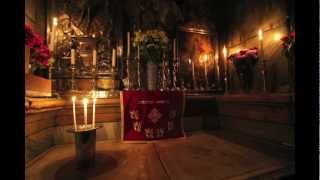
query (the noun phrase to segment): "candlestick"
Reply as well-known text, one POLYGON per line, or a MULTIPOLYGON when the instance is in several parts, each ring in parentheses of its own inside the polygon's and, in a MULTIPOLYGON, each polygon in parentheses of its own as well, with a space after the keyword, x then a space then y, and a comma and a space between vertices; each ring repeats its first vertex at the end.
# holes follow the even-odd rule
POLYGON ((93 102, 93 114, 92 127, 95 128, 95 116, 96 102, 96 97, 94 97, 93 102))
POLYGON ((174 39, 173 44, 173 58, 175 61, 176 57, 176 39, 174 39))
POLYGON ((130 54, 130 32, 127 32, 127 56, 129 60, 130 54))
POLYGON ((83 99, 84 114, 84 120, 85 128, 87 128, 87 109, 88 99, 86 98, 83 99))
POLYGON ((112 67, 114 68, 116 65, 116 49, 113 48, 112 51, 112 67))
POLYGON ((195 89, 197 89, 197 85, 195 75, 195 66, 193 60, 192 62, 190 58, 191 63, 192 67, 192 73, 193 87, 195 89))
POLYGON ((97 54, 97 53, 96 49, 93 49, 93 66, 96 66, 97 54))
POLYGON ((73 107, 73 114, 74 128, 76 132, 77 130, 76 115, 76 111, 75 106, 76 97, 74 96, 72 97, 73 107))
POLYGON ((53 19, 52 31, 51 36, 50 46, 49 47, 52 52, 54 49, 54 44, 56 33, 56 27, 58 24, 58 20, 55 16, 53 19))
POLYGON ((227 52, 228 52, 226 47, 224 45, 223 49, 223 53, 225 62, 225 79, 224 77, 225 83, 225 92, 227 95, 228 91, 228 65, 227 52))
POLYGON ((260 29, 259 28, 258 34, 260 49, 259 47, 260 51, 260 58, 263 64, 262 70, 263 84, 263 92, 266 92, 266 71, 265 73, 266 69, 266 63, 264 58, 263 45, 263 31, 260 29))
POLYGON ((76 54, 75 49, 71 49, 71 64, 74 65, 75 63, 76 54))

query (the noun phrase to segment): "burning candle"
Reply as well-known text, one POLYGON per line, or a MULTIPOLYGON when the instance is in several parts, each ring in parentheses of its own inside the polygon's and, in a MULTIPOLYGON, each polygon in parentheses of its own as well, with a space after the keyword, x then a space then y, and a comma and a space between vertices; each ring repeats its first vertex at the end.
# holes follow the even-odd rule
POLYGON ((71 64, 74 65, 75 63, 75 58, 76 56, 75 49, 71 49, 71 64))
POLYGON ((116 49, 113 48, 112 51, 112 67, 115 67, 116 65, 116 49))
POLYGON ((83 99, 84 114, 84 120, 85 128, 87 128, 87 109, 88 99, 86 98, 83 99))
POLYGON ((127 32, 127 56, 129 59, 130 55, 130 32, 127 32))
POLYGON ((96 59, 97 53, 96 49, 93 49, 93 66, 97 65, 96 64, 96 59))
POLYGON ((224 45, 223 49, 224 61, 225 59, 226 73, 227 73, 228 66, 227 57, 227 49, 224 45))
POLYGON ((262 55, 263 57, 263 33, 261 29, 259 29, 258 33, 259 43, 260 49, 259 47, 261 54, 260 52, 261 58, 262 59, 263 59, 262 55))
POLYGON ((76 115, 76 111, 75 106, 76 97, 74 96, 72 97, 73 107, 73 114, 74 128, 76 132, 77 130, 76 115))
POLYGON ((95 114, 96 100, 96 96, 94 96, 93 101, 93 116, 92 123, 92 127, 95 128, 95 114))
POLYGON ((55 16, 53 19, 52 31, 51 36, 50 46, 50 50, 53 51, 54 49, 54 44, 56 33, 56 27, 58 24, 58 20, 55 16))

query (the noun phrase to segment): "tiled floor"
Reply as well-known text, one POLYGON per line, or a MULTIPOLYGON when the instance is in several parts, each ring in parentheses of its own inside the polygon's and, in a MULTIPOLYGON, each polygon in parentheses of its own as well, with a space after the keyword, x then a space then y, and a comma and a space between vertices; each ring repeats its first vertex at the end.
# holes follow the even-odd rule
POLYGON ((74 145, 70 145, 58 146, 54 148, 26 169, 26 178, 30 180, 70 180, 74 179, 81 180, 87 179, 94 180, 104 179, 121 180, 175 180, 228 179, 257 179, 263 177, 268 179, 285 175, 293 172, 293 165, 286 160, 278 158, 232 142, 212 133, 201 132, 192 134, 186 138, 170 140, 141 144, 131 144, 104 142, 97 142, 96 167, 85 171, 76 170, 74 162, 74 145))

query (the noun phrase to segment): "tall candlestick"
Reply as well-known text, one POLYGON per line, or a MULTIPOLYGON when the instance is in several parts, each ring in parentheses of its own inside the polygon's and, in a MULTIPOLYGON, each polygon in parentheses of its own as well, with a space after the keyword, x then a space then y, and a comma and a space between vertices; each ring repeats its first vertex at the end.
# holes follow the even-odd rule
POLYGON ((225 63, 225 74, 224 72, 225 76, 224 80, 225 82, 225 93, 228 93, 228 65, 227 54, 227 50, 225 46, 224 45, 223 52, 225 63))
POLYGON ((76 116, 76 112, 75 105, 76 97, 74 96, 72 97, 73 107, 73 116, 74 126, 75 132, 77 129, 76 116))
POLYGON ((94 97, 93 102, 93 116, 92 123, 92 127, 95 128, 95 116, 96 102, 96 97, 94 97))
POLYGON ((193 87, 195 89, 197 89, 197 86, 195 76, 195 66, 193 60, 192 62, 190 58, 191 63, 192 67, 192 73, 193 87))
POLYGON ((173 58, 175 61, 176 57, 176 39, 174 39, 173 44, 173 58))
POLYGON ((97 53, 96 49, 93 49, 93 66, 97 65, 96 64, 97 57, 97 53))
POLYGON ((113 48, 112 51, 112 67, 114 68, 116 65, 116 49, 113 48))
POLYGON ((86 98, 83 99, 84 114, 84 120, 85 128, 87 128, 87 109, 88 99, 86 98))
POLYGON ((76 54, 75 49, 71 49, 71 64, 74 65, 75 63, 76 54))
POLYGON ((127 32, 127 56, 129 59, 130 55, 130 32, 127 32))
POLYGON ((50 43, 49 47, 52 52, 54 49, 54 45, 56 33, 56 27, 58 24, 58 20, 55 16, 53 19, 52 30, 50 43))
POLYGON ((260 28, 258 32, 259 43, 260 49, 259 47, 260 53, 260 59, 262 60, 263 66, 262 70, 263 82, 263 91, 266 92, 266 71, 265 73, 266 69, 266 65, 263 55, 263 32, 260 28))
POLYGON ((138 43, 137 50, 137 58, 140 59, 140 45, 138 43))

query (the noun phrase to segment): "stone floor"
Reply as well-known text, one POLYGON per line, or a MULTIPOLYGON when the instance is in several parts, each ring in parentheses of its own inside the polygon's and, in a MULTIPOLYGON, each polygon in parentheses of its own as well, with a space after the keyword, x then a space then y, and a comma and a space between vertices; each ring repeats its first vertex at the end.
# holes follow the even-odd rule
POLYGON ((85 171, 80 171, 76 169, 73 159, 75 154, 73 144, 54 147, 26 168, 26 179, 31 180, 98 180, 102 179, 121 180, 192 180, 239 179, 274 179, 293 174, 293 163, 287 159, 274 156, 264 152, 258 151, 248 146, 242 145, 223 138, 220 134, 202 132, 198 132, 183 138, 149 143, 133 144, 110 142, 97 142, 96 167, 85 171))

